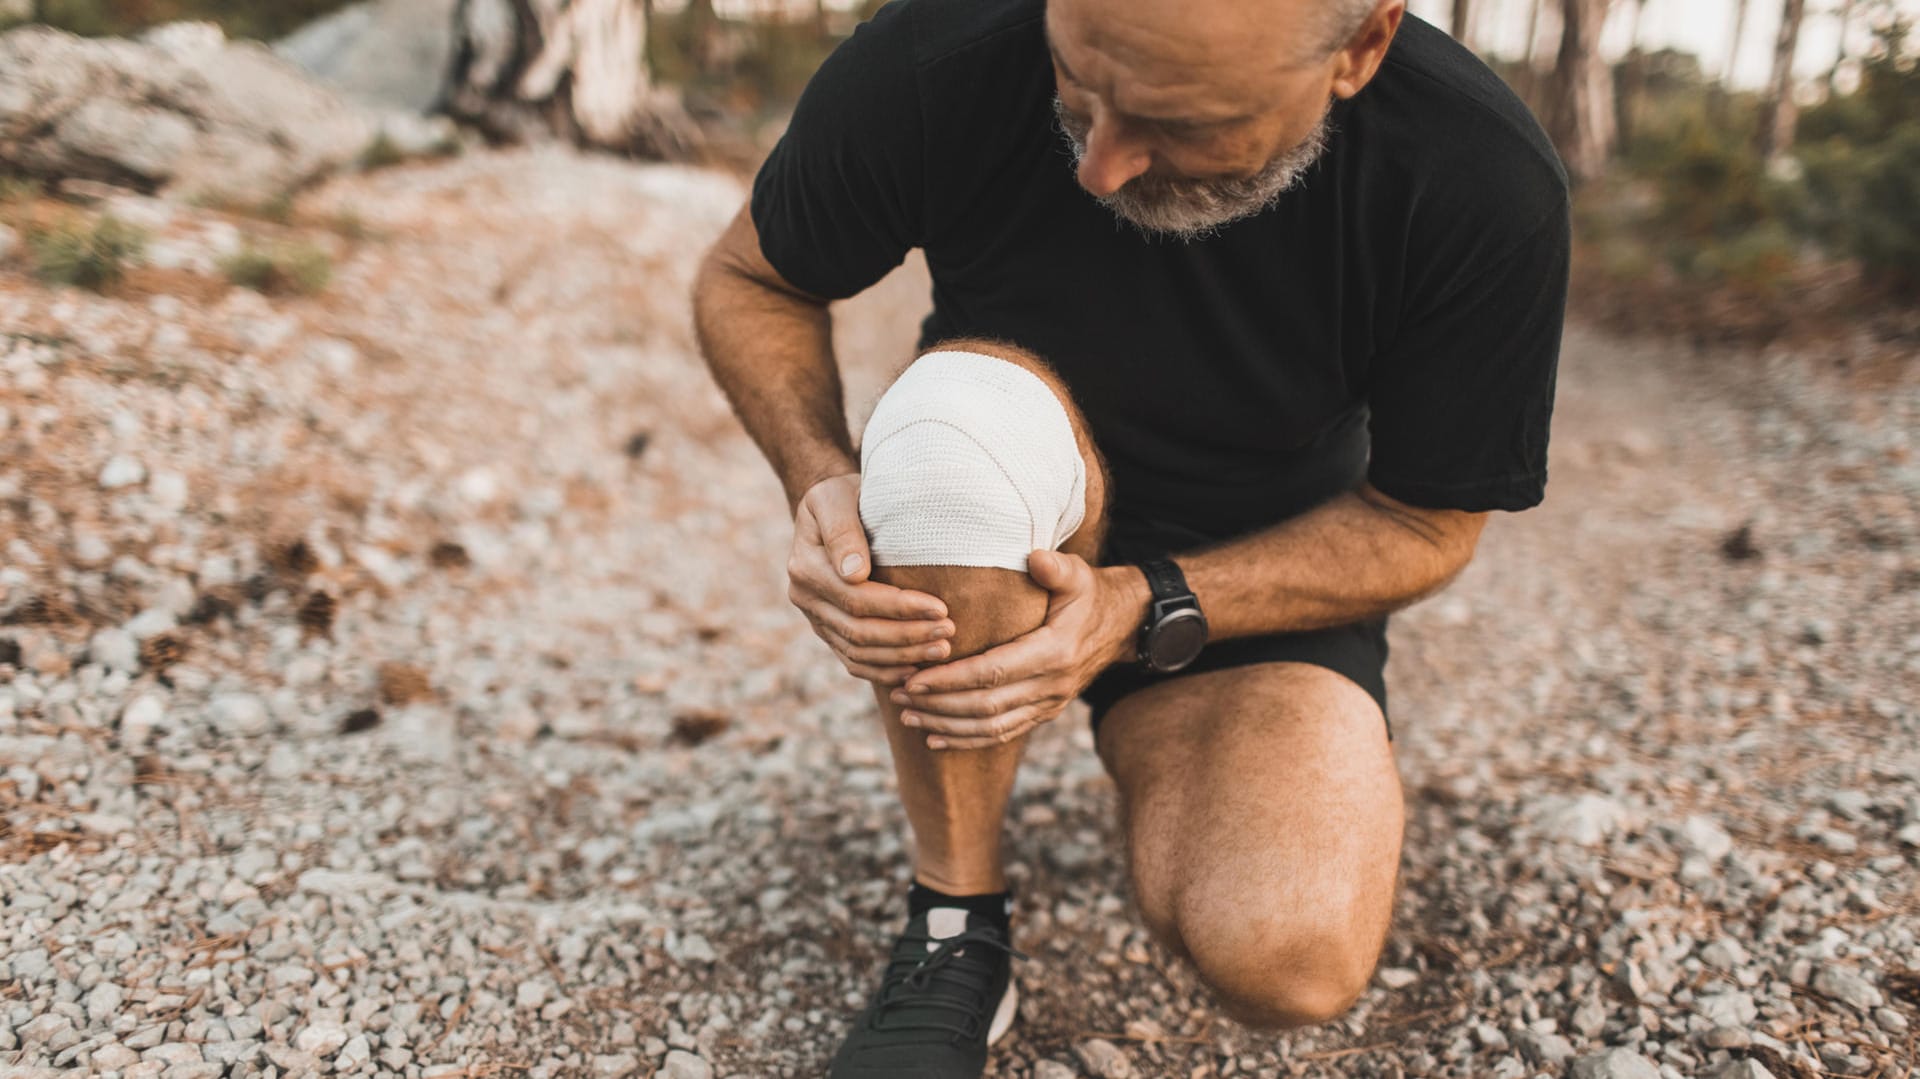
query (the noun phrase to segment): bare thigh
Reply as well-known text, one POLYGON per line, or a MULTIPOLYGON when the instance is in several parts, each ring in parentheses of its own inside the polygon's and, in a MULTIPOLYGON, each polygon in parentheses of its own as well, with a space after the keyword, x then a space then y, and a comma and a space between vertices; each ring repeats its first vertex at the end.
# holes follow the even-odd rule
POLYGON ((1358 685, 1324 668, 1298 663, 1267 663, 1176 678, 1130 695, 1114 705, 1100 728, 1100 753, 1121 790, 1134 890, 1143 917, 1161 941, 1191 961, 1235 1015, 1266 1025, 1300 1025, 1343 1012, 1365 987, 1390 927, 1404 823, 1402 790, 1379 707, 1358 685))

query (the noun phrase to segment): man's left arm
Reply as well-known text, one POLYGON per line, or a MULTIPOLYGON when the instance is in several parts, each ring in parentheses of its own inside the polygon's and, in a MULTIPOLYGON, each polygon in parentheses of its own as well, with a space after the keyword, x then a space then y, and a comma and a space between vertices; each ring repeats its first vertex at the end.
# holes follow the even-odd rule
MULTIPOLYGON (((1210 639, 1306 630, 1372 620, 1442 589, 1469 562, 1487 514, 1413 507, 1366 484, 1295 518, 1212 548, 1174 557, 1208 618, 1210 639)), ((893 698, 910 709, 903 721, 926 731, 935 748, 973 748, 1008 741, 1058 713, 1107 665, 1132 661, 1152 597, 1143 572, 1133 565, 1092 567, 1077 557, 1038 549, 1029 556, 1030 573, 1052 596, 1046 623, 1025 636, 978 655, 933 666, 911 676, 893 698)))
MULTIPOLYGON (((1416 507, 1392 498, 1367 484, 1295 518, 1210 549, 1174 557, 1208 620, 1210 639, 1317 629, 1379 618, 1439 591, 1466 567, 1488 514, 1416 507)), ((1150 594, 1142 574, 1129 566, 1100 571, 1117 575, 1116 585, 1139 599, 1135 629, 1144 621, 1150 594)), ((1132 658, 1133 634, 1129 635, 1115 659, 1132 658)))

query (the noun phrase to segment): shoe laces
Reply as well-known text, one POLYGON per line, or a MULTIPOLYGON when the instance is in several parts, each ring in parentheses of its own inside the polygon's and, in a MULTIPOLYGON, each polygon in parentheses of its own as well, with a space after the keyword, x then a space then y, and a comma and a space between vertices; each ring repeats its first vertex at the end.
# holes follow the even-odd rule
POLYGON ((942 1032, 961 1039, 977 1036, 993 1003, 986 999, 994 970, 986 951, 998 951, 1016 960, 1030 958, 1012 947, 1002 933, 990 928, 975 928, 938 941, 926 933, 910 931, 902 935, 885 975, 870 1021, 872 1029, 891 1032, 922 1030, 942 1032))

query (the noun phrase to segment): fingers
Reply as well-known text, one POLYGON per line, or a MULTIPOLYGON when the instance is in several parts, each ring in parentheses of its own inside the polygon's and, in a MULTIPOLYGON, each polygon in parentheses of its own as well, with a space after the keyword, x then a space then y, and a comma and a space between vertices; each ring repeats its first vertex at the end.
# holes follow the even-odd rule
POLYGON ((859 512, 859 474, 850 474, 814 485, 804 499, 816 527, 830 567, 846 583, 866 582, 871 570, 870 554, 859 512))
POLYGON ((907 688, 916 706, 943 694, 1002 687, 1066 667, 1071 658, 1061 646, 1058 631, 1047 625, 1042 626, 1013 640, 974 655, 929 669, 914 677, 907 688))
POLYGON ((1063 705, 1052 700, 1027 704, 985 720, 959 720, 909 713, 903 714, 902 723, 915 729, 928 732, 927 744, 930 749, 978 749, 1007 744, 1025 735, 1042 723, 1051 719, 1059 713, 1063 705))
MULTIPOLYGON (((930 643, 918 642, 877 646, 860 643, 835 630, 833 626, 822 621, 815 623, 816 632, 843 658, 871 666, 906 666, 943 660, 950 654, 951 646, 944 639, 930 643)), ((879 623, 884 626, 899 627, 914 627, 921 623, 879 623)))

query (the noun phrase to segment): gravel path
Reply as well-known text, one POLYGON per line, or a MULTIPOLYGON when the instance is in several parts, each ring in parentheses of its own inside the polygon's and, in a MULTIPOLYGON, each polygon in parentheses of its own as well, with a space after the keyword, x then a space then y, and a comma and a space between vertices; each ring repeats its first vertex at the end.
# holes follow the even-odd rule
MULTIPOLYGON (((0 1043, 0 1074, 814 1077, 866 991, 896 920, 907 870, 901 818, 865 688, 848 680, 782 599, 786 524, 777 487, 693 355, 684 296, 695 258, 743 196, 733 179, 542 152, 486 153, 342 180, 306 197, 288 226, 122 197, 107 207, 154 230, 146 265, 111 297, 40 289, 0 234, 0 1043), (271 300, 225 285, 214 265, 248 235, 298 234, 334 253, 335 283, 316 299, 271 300)), ((1279 1038, 1213 1019, 1194 980, 1148 943, 1126 909, 1113 801, 1077 709, 1037 738, 1013 806, 1025 1018, 995 1057, 994 1076, 1566 1076, 1596 1079, 1916 1075, 1920 992, 1920 365, 1858 345, 1845 372, 1787 356, 1701 355, 1574 330, 1567 345, 1548 505, 1495 523, 1461 582, 1396 622, 1390 678, 1410 815, 1399 920, 1373 989, 1342 1022, 1279 1038)), ((840 329, 858 413, 908 355, 925 279, 912 267, 846 308, 840 329)))

